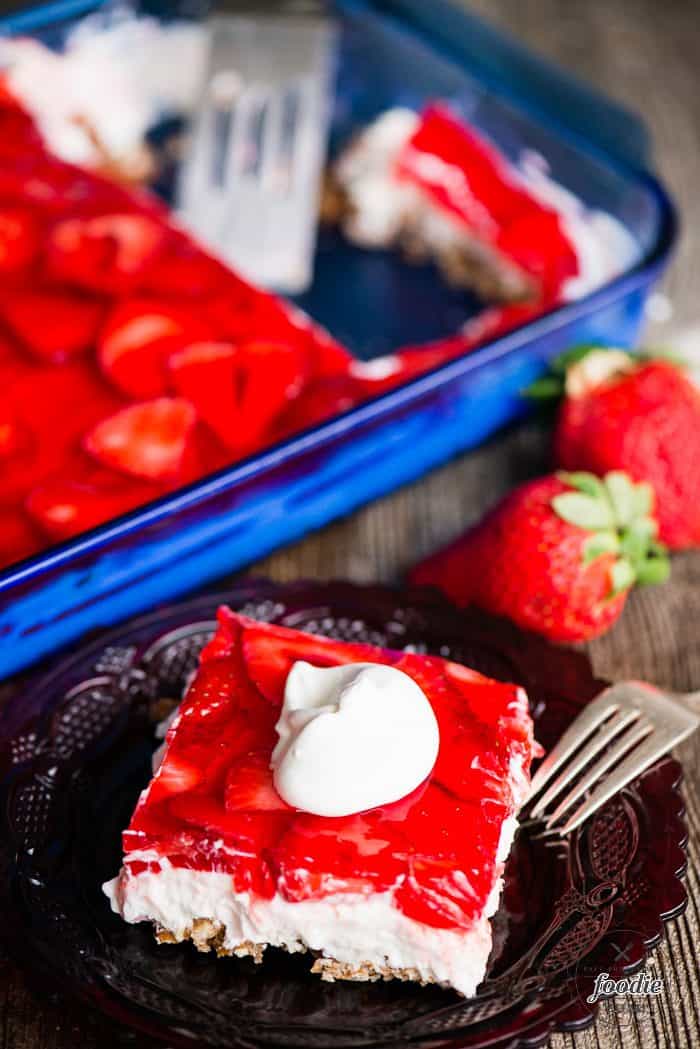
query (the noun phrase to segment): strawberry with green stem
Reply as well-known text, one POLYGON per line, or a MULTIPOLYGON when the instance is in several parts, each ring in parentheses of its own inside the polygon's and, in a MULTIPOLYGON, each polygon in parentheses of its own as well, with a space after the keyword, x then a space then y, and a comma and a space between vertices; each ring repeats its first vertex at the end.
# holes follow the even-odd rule
POLYGON ((436 585, 459 605, 473 604, 556 641, 582 641, 603 634, 620 615, 632 585, 662 582, 668 577, 669 563, 664 549, 657 541, 658 526, 654 514, 654 492, 648 483, 634 484, 624 472, 612 471, 602 479, 585 472, 551 474, 520 486, 453 544, 416 566, 411 573, 412 582, 436 585))
POLYGON ((700 392, 679 361, 665 354, 632 354, 624 350, 585 346, 574 349, 553 362, 552 373, 534 384, 529 393, 539 398, 561 397, 554 436, 554 456, 556 464, 564 469, 589 471, 600 475, 621 469, 636 481, 648 481, 655 490, 660 539, 673 550, 700 545, 700 392))

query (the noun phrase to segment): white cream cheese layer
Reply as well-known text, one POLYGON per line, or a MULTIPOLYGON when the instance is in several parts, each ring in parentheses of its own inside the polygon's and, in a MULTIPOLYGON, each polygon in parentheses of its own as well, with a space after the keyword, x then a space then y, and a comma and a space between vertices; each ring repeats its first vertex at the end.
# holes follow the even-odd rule
MULTIPOLYGON (((320 953, 323 957, 358 967, 365 963, 397 969, 415 969, 420 979, 448 985, 469 996, 483 977, 491 945, 491 928, 486 914, 469 930, 439 929, 414 921, 394 906, 390 891, 368 895, 333 895, 320 900, 288 902, 278 894, 268 901, 233 891, 231 878, 227 874, 175 868, 161 860, 162 869, 158 873, 147 871, 131 876, 125 873, 104 887, 112 902, 112 908, 128 922, 153 921, 181 940, 197 918, 206 917, 226 931, 222 946, 230 951, 246 941, 286 948, 290 953, 307 949, 320 953)), ((500 881, 489 903, 498 904, 500 881)))

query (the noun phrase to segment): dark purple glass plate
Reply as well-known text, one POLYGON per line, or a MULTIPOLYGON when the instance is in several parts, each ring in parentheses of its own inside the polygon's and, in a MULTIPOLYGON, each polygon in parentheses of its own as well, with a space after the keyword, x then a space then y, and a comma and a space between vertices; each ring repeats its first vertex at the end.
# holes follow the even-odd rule
MULTIPOLYGON (((309 958, 270 949, 263 964, 198 954, 189 946, 157 946, 147 925, 128 926, 111 913, 100 887, 120 866, 120 833, 150 772, 154 722, 181 687, 211 629, 217 598, 205 597, 156 612, 102 638, 52 666, 11 701, 0 715, 0 903, 7 946, 41 984, 81 998, 123 1024, 180 1046, 358 1049, 362 1047, 508 1047, 540 1045, 554 1028, 572 1030, 590 1023, 595 1007, 585 1002, 597 972, 624 975, 642 966, 647 949, 660 939, 663 923, 684 907, 685 832, 677 763, 667 758, 614 799, 571 839, 552 845, 521 830, 508 863, 501 907, 494 920, 494 946, 486 980, 472 1000, 445 990, 395 982, 367 984, 325 983, 309 973, 309 958)), ((548 748, 579 709, 600 687, 584 654, 550 646, 480 614, 460 612, 430 591, 306 583, 282 586, 249 581, 220 596, 233 607, 255 617, 336 637, 443 654, 495 677, 523 683, 531 698, 538 738, 548 748)))

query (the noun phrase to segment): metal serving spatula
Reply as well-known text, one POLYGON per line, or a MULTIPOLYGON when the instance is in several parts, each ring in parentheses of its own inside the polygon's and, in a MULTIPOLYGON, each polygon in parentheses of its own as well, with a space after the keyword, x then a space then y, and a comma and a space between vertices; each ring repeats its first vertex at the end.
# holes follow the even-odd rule
POLYGON ((530 793, 523 809, 523 822, 542 821, 546 831, 565 835, 577 828, 610 798, 642 773, 700 726, 700 693, 684 694, 666 693, 642 682, 622 682, 609 687, 583 710, 542 763, 532 781, 530 793))
POLYGON ((255 283, 286 293, 301 292, 311 281, 321 177, 326 150, 334 30, 320 4, 305 0, 262 1, 258 3, 227 5, 234 12, 218 14, 210 20, 210 53, 205 85, 195 121, 190 151, 184 162, 179 185, 178 206, 182 220, 218 255, 255 283))

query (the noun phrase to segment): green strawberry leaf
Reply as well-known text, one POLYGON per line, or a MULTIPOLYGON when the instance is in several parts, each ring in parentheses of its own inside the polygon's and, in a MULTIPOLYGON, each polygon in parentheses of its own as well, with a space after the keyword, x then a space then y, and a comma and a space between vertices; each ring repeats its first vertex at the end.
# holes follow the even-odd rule
MULTIPOLYGON (((524 397, 544 403, 560 399, 564 395, 567 373, 572 367, 584 359, 587 355, 593 351, 619 348, 590 343, 578 345, 556 356, 549 361, 547 372, 536 380, 521 392, 524 397)), ((620 351, 626 353, 630 352, 625 349, 620 351)))
POLYGON ((569 368, 585 358, 591 351, 603 348, 599 345, 593 344, 582 344, 573 347, 553 358, 550 364, 550 369, 554 375, 559 375, 564 379, 569 368))
POLYGON ((615 554, 620 550, 620 541, 617 535, 614 531, 599 531, 588 537, 583 544, 583 561, 586 564, 591 562, 601 555, 610 553, 615 554))
POLYGON ((621 471, 611 471, 605 475, 604 482, 619 527, 627 527, 638 515, 638 498, 635 491, 635 486, 627 474, 621 471))
POLYGON ((561 398, 564 392, 564 385, 563 380, 553 375, 544 375, 525 388, 522 392, 523 396, 533 400, 542 401, 549 401, 561 398))
POLYGON ((630 561, 637 569, 639 565, 645 561, 648 553, 649 536, 631 530, 623 534, 620 543, 620 553, 630 561))
POLYGON ((561 471, 557 475, 562 482, 565 483, 579 491, 597 498, 607 498, 607 495, 604 483, 592 473, 582 471, 574 472, 561 471))
POLYGON ((640 516, 633 520, 628 527, 628 531, 633 532, 637 534, 646 536, 648 541, 652 540, 658 533, 658 523, 653 517, 647 516, 640 516))
POLYGON ((555 513, 568 523, 589 532, 582 542, 581 557, 585 566, 606 554, 616 557, 611 572, 610 599, 626 591, 637 582, 643 585, 664 582, 671 571, 666 548, 657 541, 658 523, 651 515, 654 500, 652 487, 646 482, 635 484, 623 471, 610 471, 603 480, 586 471, 558 472, 557 478, 572 489, 553 497, 551 504, 555 513))
POLYGON ((666 582, 670 575, 670 561, 667 556, 661 555, 645 560, 637 567, 636 574, 637 582, 641 585, 653 585, 666 582))
POLYGON ((611 506, 605 501, 582 492, 574 491, 559 494, 552 499, 552 507, 559 517, 569 523, 589 531, 613 530, 616 524, 611 506))
POLYGON ((634 568, 628 559, 623 557, 616 561, 611 570, 612 589, 611 596, 615 596, 628 589, 634 584, 637 577, 634 568))

